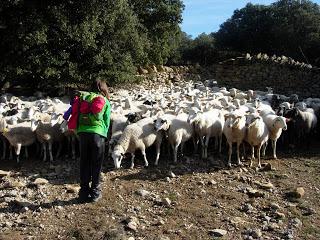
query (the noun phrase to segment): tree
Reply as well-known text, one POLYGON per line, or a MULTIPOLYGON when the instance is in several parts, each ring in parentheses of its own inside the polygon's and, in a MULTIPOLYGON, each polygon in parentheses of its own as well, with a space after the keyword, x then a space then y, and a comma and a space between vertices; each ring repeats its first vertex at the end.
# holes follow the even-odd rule
POLYGON ((223 49, 254 53, 263 52, 271 54, 284 55, 289 56, 304 61, 309 61, 312 63, 317 63, 317 57, 320 53, 320 12, 319 5, 307 0, 281 0, 268 6, 248 4, 243 8, 239 10, 235 10, 231 18, 221 25, 219 31, 214 34, 219 48, 223 49))
POLYGON ((0 52, 2 57, 0 61, 0 81, 16 80, 21 84, 36 84, 43 87, 51 83, 65 82, 86 83, 98 77, 106 78, 110 84, 132 80, 137 66, 151 62, 162 63, 168 58, 176 40, 178 25, 181 20, 182 4, 179 0, 161 1, 143 0, 139 1, 119 0, 87 0, 79 1, 45 0, 41 1, 33 0, 2 0, 0 4, 0 52))
POLYGON ((141 33, 145 33, 149 40, 147 52, 149 61, 156 64, 162 64, 166 63, 172 51, 175 51, 178 45, 178 41, 180 33, 180 29, 179 25, 182 21, 182 13, 184 6, 181 0, 129 0, 129 1, 138 17, 142 25, 139 31, 141 33))

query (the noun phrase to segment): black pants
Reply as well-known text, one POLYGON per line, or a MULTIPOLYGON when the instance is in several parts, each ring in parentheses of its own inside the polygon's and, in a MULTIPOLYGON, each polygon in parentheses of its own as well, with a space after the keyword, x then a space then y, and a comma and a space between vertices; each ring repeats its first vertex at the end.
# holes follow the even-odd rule
POLYGON ((102 167, 102 163, 104 159, 105 149, 105 138, 97 134, 91 133, 79 133, 80 141, 80 185, 81 189, 80 190, 80 194, 84 194, 99 195, 101 190, 100 189, 100 175, 102 167), (90 190, 89 184, 92 181, 90 190))

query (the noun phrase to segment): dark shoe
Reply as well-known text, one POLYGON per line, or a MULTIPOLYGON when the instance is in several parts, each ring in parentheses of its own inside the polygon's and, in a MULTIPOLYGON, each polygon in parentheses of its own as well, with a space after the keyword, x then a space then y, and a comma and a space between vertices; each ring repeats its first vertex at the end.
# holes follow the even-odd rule
POLYGON ((86 189, 81 188, 78 195, 77 201, 80 203, 86 203, 90 201, 89 191, 90 190, 86 189))
POLYGON ((100 194, 96 195, 91 196, 90 200, 88 201, 93 202, 98 202, 102 197, 102 195, 100 194))

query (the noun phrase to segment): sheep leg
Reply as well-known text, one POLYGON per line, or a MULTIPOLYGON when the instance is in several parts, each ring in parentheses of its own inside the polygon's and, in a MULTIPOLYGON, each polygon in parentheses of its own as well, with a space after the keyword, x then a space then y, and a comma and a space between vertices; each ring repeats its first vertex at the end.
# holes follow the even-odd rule
POLYGON ((229 143, 228 141, 229 148, 229 152, 228 163, 228 167, 231 167, 231 163, 232 149, 232 143, 229 143))
POLYGON ((214 146, 214 150, 217 150, 218 149, 219 141, 218 143, 219 139, 218 141, 219 137, 220 136, 216 136, 214 142, 215 140, 214 146))
POLYGON ((13 148, 10 144, 9 151, 9 159, 12 160, 13 158, 13 148))
POLYGON ((273 158, 276 159, 277 159, 276 152, 276 147, 277 139, 273 140, 272 141, 273 154, 273 158))
POLYGON ((3 151, 2 156, 2 160, 4 160, 6 155, 6 151, 7 145, 4 139, 2 139, 3 151))
POLYGON ((205 150, 204 149, 204 141, 203 137, 200 137, 201 147, 201 158, 204 158, 205 151, 204 153, 205 150))
POLYGON ((260 155, 261 147, 263 146, 259 145, 257 151, 258 163, 258 167, 261 168, 261 162, 260 155))
POLYGON ((240 144, 242 143, 238 142, 237 143, 237 164, 240 166, 242 166, 242 164, 240 160, 240 144))
POLYGON ((43 162, 47 161, 46 160, 47 155, 46 152, 47 152, 46 147, 46 143, 42 143, 42 145, 43 151, 42 149, 43 155, 43 162))
POLYGON ((198 141, 194 136, 193 138, 194 152, 195 155, 198 151, 198 141))
POLYGON ((184 142, 181 142, 180 147, 182 157, 183 156, 184 150, 184 142))
POLYGON ((206 136, 205 143, 205 149, 204 147, 205 153, 204 158, 207 159, 208 157, 208 148, 210 137, 208 136, 206 136))
POLYGON ((53 162, 53 158, 52 149, 52 143, 50 142, 49 141, 48 145, 50 160, 50 162, 53 162))
POLYGON ((141 151, 144 159, 145 165, 145 167, 148 167, 149 164, 148 163, 147 157, 146 156, 145 149, 142 149, 141 151))
POLYGON ((59 145, 58 150, 55 157, 56 159, 60 156, 62 149, 62 145, 59 141, 59 145))
POLYGON ((252 154, 250 160, 250 166, 251 168, 253 163, 254 157, 254 146, 251 147, 252 151, 252 154))
POLYGON ((159 159, 160 155, 161 147, 161 141, 158 141, 156 144, 156 155, 155 166, 159 165, 158 164, 159 159))
POLYGON ((18 165, 19 163, 19 159, 21 148, 21 144, 17 144, 15 148, 15 152, 17 157, 16 159, 18 165))
POLYGON ((130 168, 133 169, 134 167, 134 160, 135 156, 133 153, 131 156, 131 163, 130 168))
POLYGON ((220 134, 219 137, 219 154, 221 154, 222 142, 222 134, 220 134))
POLYGON ((268 145, 268 141, 266 141, 262 146, 262 154, 263 158, 265 155, 266 149, 268 145))
POLYGON ((27 160, 29 158, 27 146, 25 146, 25 156, 27 160))
POLYGON ((179 145, 177 144, 176 143, 173 147, 172 145, 174 157, 174 163, 177 163, 177 154, 179 145))

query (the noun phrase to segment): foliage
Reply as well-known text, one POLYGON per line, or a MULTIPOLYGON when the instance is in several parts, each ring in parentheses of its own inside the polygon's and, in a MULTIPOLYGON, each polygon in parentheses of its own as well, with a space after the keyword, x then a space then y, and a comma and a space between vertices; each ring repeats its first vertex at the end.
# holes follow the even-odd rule
POLYGON ((320 6, 307 0, 281 0, 268 6, 248 4, 243 8, 239 10, 235 10, 231 18, 221 25, 220 30, 214 34, 218 49, 231 50, 256 53, 261 52, 272 54, 289 56, 299 60, 315 64, 319 63, 320 47, 320 6))
POLYGON ((41 1, 33 0, 2 0, 0 4, 0 53, 2 57, 0 61, 1 72, 0 81, 16 81, 20 84, 36 84, 40 87, 61 83, 86 83, 98 77, 105 78, 111 84, 126 81, 133 78, 137 65, 153 62, 162 63, 166 61, 172 49, 170 43, 175 37, 181 21, 181 14, 183 7, 181 1, 149 0, 134 1, 124 0, 87 0, 79 1, 45 0, 41 1))

